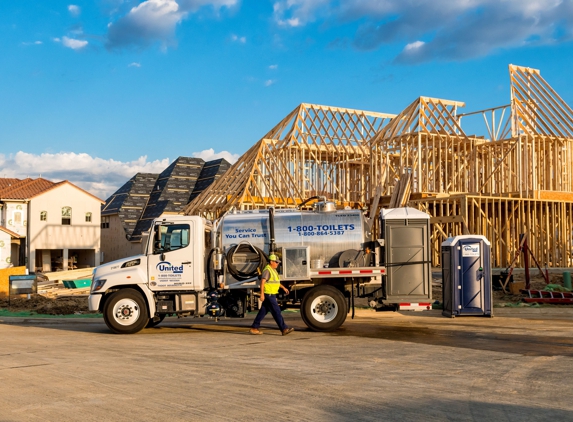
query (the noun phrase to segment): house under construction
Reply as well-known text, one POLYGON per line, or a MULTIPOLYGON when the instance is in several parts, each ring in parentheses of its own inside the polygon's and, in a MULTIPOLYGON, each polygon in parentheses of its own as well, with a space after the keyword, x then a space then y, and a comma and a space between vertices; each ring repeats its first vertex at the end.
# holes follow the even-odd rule
POLYGON ((184 213, 216 218, 231 209, 249 209, 294 207, 311 196, 322 195, 344 207, 371 209, 380 206, 411 206, 431 214, 433 265, 439 265, 441 243, 449 236, 463 234, 482 234, 491 241, 492 266, 506 267, 519 250, 519 234, 528 233, 529 247, 541 265, 556 267, 573 267, 573 111, 541 76, 538 70, 510 65, 511 95, 509 104, 471 113, 460 113, 462 102, 420 97, 398 115, 305 104, 296 108, 249 150, 219 179, 187 206, 184 213), (477 118, 485 124, 485 136, 468 135, 461 124, 477 118), (376 192, 383 196, 378 203, 376 192))

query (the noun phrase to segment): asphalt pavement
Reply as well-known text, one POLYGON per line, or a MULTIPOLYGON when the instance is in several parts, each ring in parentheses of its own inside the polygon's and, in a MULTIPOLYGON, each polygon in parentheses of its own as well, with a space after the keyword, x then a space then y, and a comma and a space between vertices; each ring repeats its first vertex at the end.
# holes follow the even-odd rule
POLYGON ((473 317, 445 318, 438 311, 387 313, 360 310, 337 331, 330 333, 308 332, 297 313, 285 312, 287 323, 297 329, 291 335, 281 336, 270 316, 265 319, 262 336, 251 336, 247 330, 255 315, 243 319, 215 321, 207 318, 168 318, 159 326, 134 335, 112 335, 101 319, 60 319, 0 318, 0 421, 115 421, 120 420, 167 421, 406 421, 415 420, 436 421, 573 421, 573 409, 571 373, 573 369, 573 308, 512 309, 496 308, 494 318, 473 317))

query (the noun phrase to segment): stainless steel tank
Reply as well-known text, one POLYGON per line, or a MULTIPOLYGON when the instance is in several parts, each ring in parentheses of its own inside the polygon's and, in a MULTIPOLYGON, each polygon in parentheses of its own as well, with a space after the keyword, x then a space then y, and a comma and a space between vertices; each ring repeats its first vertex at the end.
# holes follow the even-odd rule
MULTIPOLYGON (((367 238, 365 231, 365 223, 363 213, 359 210, 336 210, 332 206, 324 205, 315 207, 316 211, 280 210, 275 210, 274 217, 275 241, 277 248, 285 248, 301 246, 308 246, 310 251, 310 262, 315 265, 320 265, 326 267, 339 267, 338 261, 341 253, 350 249, 361 250, 367 238)), ((219 244, 225 254, 234 246, 240 243, 253 245, 268 255, 270 241, 269 214, 268 210, 239 211, 223 217, 218 228, 219 244)), ((246 272, 254 257, 250 256, 243 256, 244 268, 246 272)))

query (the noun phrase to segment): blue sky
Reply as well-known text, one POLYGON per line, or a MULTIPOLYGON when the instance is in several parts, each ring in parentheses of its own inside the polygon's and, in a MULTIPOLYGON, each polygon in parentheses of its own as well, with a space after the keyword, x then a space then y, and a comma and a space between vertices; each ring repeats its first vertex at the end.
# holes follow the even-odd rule
POLYGON ((568 104, 573 105, 573 0, 189 0, 153 0, 33 1, 0 1, 0 177, 45 177, 55 181, 68 179, 104 199, 137 171, 159 172, 180 155, 235 160, 301 102, 393 113, 398 113, 420 95, 466 102, 464 113, 509 103, 508 63, 537 68, 568 104))

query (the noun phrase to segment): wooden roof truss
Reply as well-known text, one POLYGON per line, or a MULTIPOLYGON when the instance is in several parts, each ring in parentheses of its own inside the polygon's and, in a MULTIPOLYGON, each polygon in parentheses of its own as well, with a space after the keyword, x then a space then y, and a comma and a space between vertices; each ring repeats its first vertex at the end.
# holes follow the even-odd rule
POLYGON ((312 196, 322 195, 341 204, 364 203, 369 184, 370 150, 367 140, 373 137, 393 115, 309 104, 302 104, 290 113, 237 161, 223 176, 186 207, 185 213, 203 215, 210 218, 216 217, 234 207, 238 209, 248 209, 293 207, 312 196))

